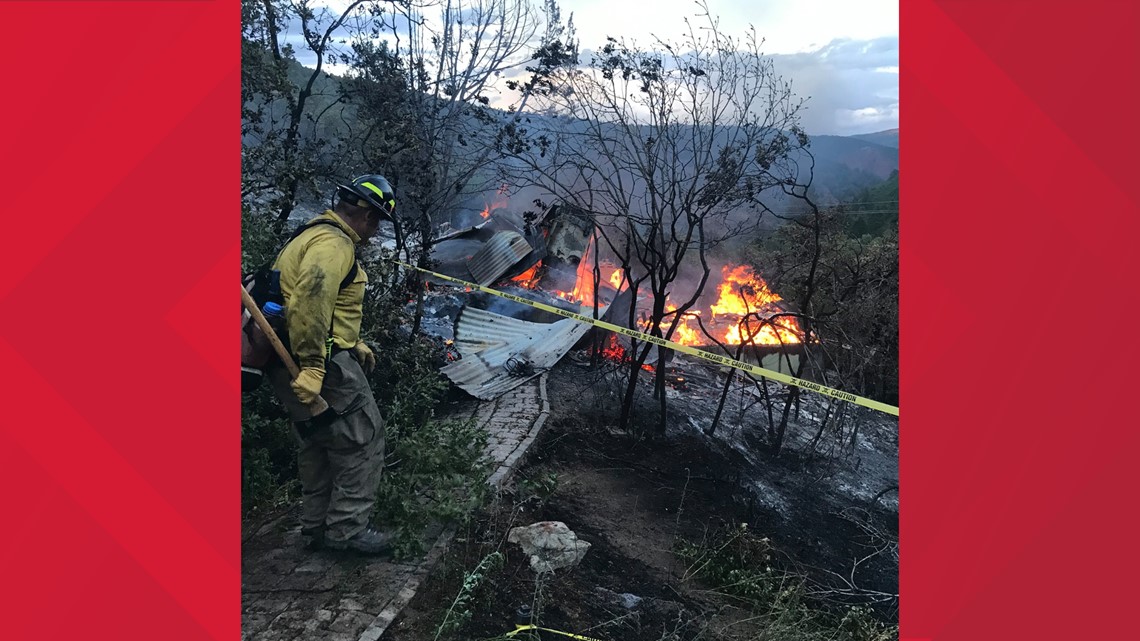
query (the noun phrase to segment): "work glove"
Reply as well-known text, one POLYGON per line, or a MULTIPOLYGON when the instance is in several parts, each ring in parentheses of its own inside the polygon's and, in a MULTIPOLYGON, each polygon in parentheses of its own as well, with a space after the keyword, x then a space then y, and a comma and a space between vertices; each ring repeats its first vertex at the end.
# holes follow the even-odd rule
POLYGON ((291 388, 300 402, 305 405, 311 405, 319 395, 322 387, 324 371, 314 368, 303 368, 297 377, 291 383, 291 388))
POLYGON ((352 349, 352 354, 360 364, 366 374, 370 373, 375 368, 376 362, 376 357, 370 348, 362 341, 358 341, 352 349))

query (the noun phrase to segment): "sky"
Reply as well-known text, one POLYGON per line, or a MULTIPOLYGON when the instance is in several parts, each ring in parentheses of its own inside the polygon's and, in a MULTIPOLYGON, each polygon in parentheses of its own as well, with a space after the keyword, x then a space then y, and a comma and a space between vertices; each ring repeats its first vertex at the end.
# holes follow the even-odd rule
MULTIPOLYGON (((809 134, 851 135, 898 128, 898 0, 708 0, 709 11, 720 18, 721 30, 733 36, 743 36, 750 24, 764 41, 762 50, 773 58, 776 72, 789 81, 798 96, 807 99, 800 121, 809 134)), ((651 44, 655 36, 676 42, 684 34, 686 16, 693 20, 701 11, 695 0, 657 0, 649 3, 629 0, 558 0, 564 20, 572 14, 581 49, 598 49, 608 35, 619 35, 643 45, 651 44)), ((323 4, 342 7, 345 0, 319 0, 323 4)), ((297 56, 303 65, 309 62, 301 55, 297 56)))
MULTIPOLYGON (((743 35, 750 24, 764 41, 763 51, 773 57, 776 72, 790 81, 798 96, 808 98, 801 122, 808 133, 847 135, 879 131, 898 127, 898 0, 708 0, 709 11, 720 18, 721 29, 734 36, 743 35)), ((647 45, 656 36, 666 40, 678 40, 683 34, 685 16, 692 19, 701 12, 695 0, 657 0, 651 3, 615 0, 558 0, 564 16, 572 12, 582 48, 597 48, 607 35, 619 34, 647 45)))

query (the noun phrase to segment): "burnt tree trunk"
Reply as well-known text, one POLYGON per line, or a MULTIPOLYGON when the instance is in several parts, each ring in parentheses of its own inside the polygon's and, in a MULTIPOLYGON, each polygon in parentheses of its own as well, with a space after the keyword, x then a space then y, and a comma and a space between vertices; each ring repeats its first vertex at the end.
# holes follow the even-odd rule
POLYGON ((811 442, 809 448, 809 459, 814 456, 819 442, 827 426, 828 421, 831 415, 832 411, 836 409, 837 402, 833 399, 828 402, 825 413, 811 442))
MULTIPOLYGON (((628 431, 631 427, 632 409, 636 390, 637 378, 639 374, 640 366, 640 359, 635 356, 629 359, 629 370, 626 388, 623 397, 619 419, 619 428, 628 431)), ((631 353, 636 344, 631 342, 631 353)))
MULTIPOLYGON (((736 373, 736 368, 729 368, 728 376, 722 391, 712 423, 705 433, 712 436, 718 424, 729 393, 730 387, 736 373)), ((743 340, 738 347, 734 355, 734 359, 739 360, 743 352, 744 343, 743 340)))
POLYGON ((667 427, 667 403, 665 389, 665 368, 666 348, 658 346, 657 366, 655 372, 655 393, 659 400, 659 415, 657 431, 659 435, 665 436, 667 427))
POLYGON ((717 409, 715 413, 711 425, 704 431, 707 435, 712 436, 718 424, 733 380, 736 372, 735 368, 729 368, 729 372, 719 399, 717 409))

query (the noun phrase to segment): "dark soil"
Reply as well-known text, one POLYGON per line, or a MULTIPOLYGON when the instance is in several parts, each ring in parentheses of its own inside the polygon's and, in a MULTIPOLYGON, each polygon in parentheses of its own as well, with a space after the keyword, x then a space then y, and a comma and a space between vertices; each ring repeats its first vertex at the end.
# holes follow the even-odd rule
MULTIPOLYGON (((583 394, 580 371, 570 364, 553 372, 548 386, 553 414, 514 479, 497 502, 476 516, 459 534, 431 577, 384 635, 390 641, 435 640, 437 629, 460 591, 464 575, 495 550, 505 555, 504 567, 489 573, 470 603, 454 609, 451 618, 469 616, 460 629, 443 634, 439 639, 488 639, 512 629, 515 610, 524 603, 538 606, 542 626, 597 638, 631 641, 759 638, 758 623, 742 603, 699 581, 676 551, 680 542, 701 542, 723 529, 747 523, 749 531, 770 538, 777 555, 772 564, 808 579, 811 586, 837 586, 834 574, 849 575, 853 560, 868 555, 865 525, 897 537, 897 513, 863 502, 855 502, 807 475, 794 451, 768 461, 764 482, 780 489, 785 509, 776 510, 755 499, 752 482, 738 472, 747 465, 736 448, 711 446, 708 438, 692 430, 671 431, 665 438, 648 439, 617 431, 610 424, 614 415, 603 399, 583 394), (519 547, 506 541, 509 528, 547 520, 562 521, 591 547, 580 564, 538 581, 519 547), (858 507, 859 519, 845 518, 843 510, 858 507)), ((860 588, 897 594, 897 557, 886 554, 875 556, 859 568, 860 588)), ((898 603, 879 604, 878 618, 891 621, 898 603)), ((842 599, 832 596, 817 603, 821 611, 838 608, 842 599)))

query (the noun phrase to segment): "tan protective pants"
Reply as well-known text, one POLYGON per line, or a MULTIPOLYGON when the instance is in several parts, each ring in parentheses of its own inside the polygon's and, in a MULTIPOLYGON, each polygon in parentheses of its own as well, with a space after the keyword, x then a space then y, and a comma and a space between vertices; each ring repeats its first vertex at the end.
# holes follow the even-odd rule
MULTIPOLYGON (((339 416, 331 424, 321 428, 306 440, 294 432, 300 444, 298 457, 299 475, 302 487, 302 528, 315 528, 326 525, 326 538, 339 541, 351 538, 368 525, 384 465, 385 433, 384 420, 377 406, 364 373, 349 351, 337 351, 327 365, 321 395, 339 416)), ((295 423, 309 417, 307 409, 297 401, 289 385, 290 377, 285 367, 277 366, 269 370, 268 375, 276 394, 286 407, 295 423)))

